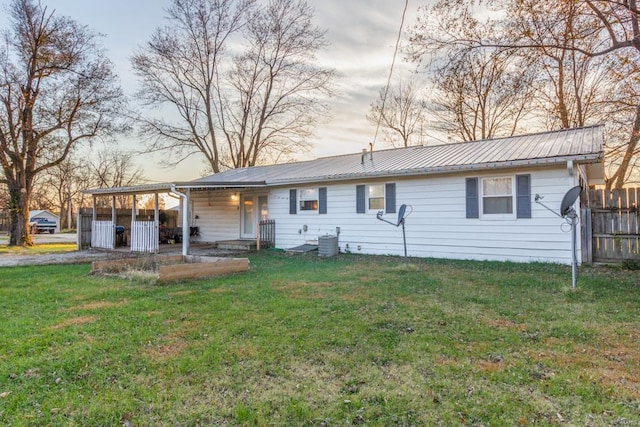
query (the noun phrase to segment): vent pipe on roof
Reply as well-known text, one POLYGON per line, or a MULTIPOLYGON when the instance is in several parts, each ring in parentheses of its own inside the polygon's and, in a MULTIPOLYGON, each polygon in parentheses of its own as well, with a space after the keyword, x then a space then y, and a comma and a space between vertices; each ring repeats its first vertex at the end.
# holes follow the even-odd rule
POLYGON ((364 160, 366 155, 367 149, 365 148, 362 149, 361 164, 364 165, 364 160))
POLYGON ((373 143, 371 143, 369 144, 370 152, 370 160, 373 161, 373 143))

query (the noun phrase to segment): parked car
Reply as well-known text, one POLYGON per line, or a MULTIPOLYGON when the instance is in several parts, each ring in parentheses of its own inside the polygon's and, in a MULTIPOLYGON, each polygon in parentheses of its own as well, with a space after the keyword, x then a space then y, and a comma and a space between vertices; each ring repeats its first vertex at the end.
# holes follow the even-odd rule
POLYGON ((55 221, 50 221, 45 218, 40 217, 36 217, 31 220, 30 224, 32 233, 44 233, 48 232, 50 234, 54 233, 57 225, 55 221))

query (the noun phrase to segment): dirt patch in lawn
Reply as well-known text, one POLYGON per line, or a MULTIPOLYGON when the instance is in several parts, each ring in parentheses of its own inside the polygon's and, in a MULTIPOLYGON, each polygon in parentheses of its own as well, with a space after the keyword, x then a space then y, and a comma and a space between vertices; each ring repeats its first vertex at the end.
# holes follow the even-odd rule
POLYGON ((63 320, 57 324, 50 327, 50 329, 55 330, 62 329, 66 327, 85 324, 92 323, 96 321, 96 317, 92 316, 80 316, 82 317, 77 317, 63 320))
POLYGON ((315 291, 319 289, 334 286, 334 284, 329 282, 317 282, 295 281, 291 282, 281 283, 274 286, 275 290, 286 292, 289 298, 298 300, 311 299, 324 299, 325 297, 321 294, 315 291))
POLYGON ((179 356, 186 348, 188 344, 186 337, 185 338, 186 331, 182 330, 178 330, 168 335, 159 337, 157 344, 149 346, 145 348, 145 353, 148 358, 152 360, 159 361, 170 359, 179 356))
POLYGON ((66 310, 70 311, 91 310, 97 310, 125 306, 129 301, 125 299, 117 302, 103 301, 94 301, 82 304, 78 306, 71 307, 66 310))

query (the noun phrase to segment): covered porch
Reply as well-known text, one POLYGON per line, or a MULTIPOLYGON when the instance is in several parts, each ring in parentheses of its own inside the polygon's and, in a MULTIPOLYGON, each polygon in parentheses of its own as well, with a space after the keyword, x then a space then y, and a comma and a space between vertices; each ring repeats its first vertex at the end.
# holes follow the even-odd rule
POLYGON ((83 210, 79 213, 78 224, 78 245, 79 249, 89 246, 93 248, 113 250, 117 248, 133 252, 152 253, 160 253, 160 242, 180 243, 182 255, 189 255, 189 246, 198 230, 190 228, 192 221, 189 214, 189 193, 178 191, 174 184, 151 184, 138 186, 88 190, 84 192, 92 195, 92 206, 89 210, 91 217, 87 219, 87 209, 83 210), (161 194, 178 200, 177 215, 173 212, 171 224, 167 223, 168 211, 160 211, 160 199, 161 194), (145 200, 147 206, 152 203, 152 209, 140 209, 140 200, 145 200))
POLYGON ((190 183, 168 183, 116 188, 85 190, 92 196, 92 208, 83 208, 78 219, 78 249, 90 247, 100 249, 146 253, 175 252, 178 247, 183 255, 191 254, 191 245, 202 244, 219 250, 246 251, 274 246, 275 240, 275 222, 266 218, 258 218, 257 208, 255 213, 257 221, 252 234, 245 233, 245 194, 252 194, 264 183, 244 184, 237 186, 208 184, 200 185, 190 183), (178 206, 170 210, 162 210, 160 200, 168 196, 178 200, 178 206), (146 211, 141 210, 140 200, 145 200, 146 211))

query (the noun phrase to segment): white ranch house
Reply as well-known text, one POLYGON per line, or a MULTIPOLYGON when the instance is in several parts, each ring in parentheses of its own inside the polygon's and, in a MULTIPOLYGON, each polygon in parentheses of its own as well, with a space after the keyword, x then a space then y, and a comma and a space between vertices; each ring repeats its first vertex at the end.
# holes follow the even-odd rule
MULTIPOLYGON (((536 194, 542 196, 544 204, 558 210, 563 196, 573 186, 580 185, 584 188, 603 183, 603 136, 601 127, 595 126, 472 142, 371 151, 293 163, 230 170, 192 181, 119 188, 86 190, 95 197, 128 194, 172 193, 180 197, 183 229, 197 226, 200 234, 191 241, 213 243, 228 240, 255 239, 259 221, 265 219, 275 220, 275 247, 285 249, 308 243, 315 243, 323 235, 338 235, 340 252, 403 255, 402 230, 376 219, 381 210, 384 218, 395 222, 399 206, 407 204, 406 233, 408 256, 525 262, 544 261, 571 264, 571 233, 561 231, 564 221, 534 200, 536 194)), ((157 251, 158 214, 154 221, 144 226, 146 241, 134 242, 133 230, 131 246, 137 250, 157 251)), ((108 222, 93 227, 112 237, 114 224, 108 222)), ((189 252, 189 238, 183 240, 183 254, 189 252)))

